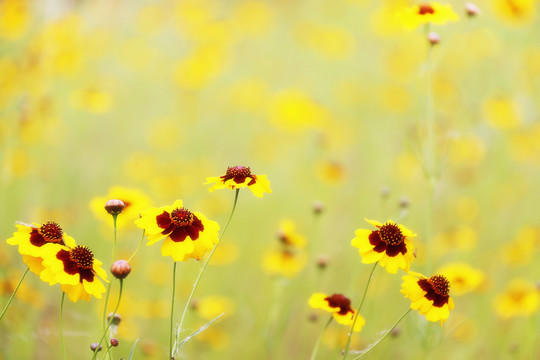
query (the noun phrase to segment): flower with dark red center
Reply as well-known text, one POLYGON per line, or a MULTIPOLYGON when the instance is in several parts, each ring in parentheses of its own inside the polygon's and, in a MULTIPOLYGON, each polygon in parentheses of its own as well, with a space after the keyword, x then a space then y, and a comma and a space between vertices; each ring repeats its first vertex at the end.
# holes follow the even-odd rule
POLYGON ((148 245, 151 245, 165 238, 161 251, 163 256, 171 256, 174 261, 187 261, 190 257, 199 260, 218 243, 218 237, 219 225, 215 222, 207 219, 204 215, 198 212, 193 212, 183 207, 182 200, 177 200, 172 206, 168 206, 157 208, 150 208, 141 212, 141 217, 135 221, 136 225, 145 230, 148 240, 148 245))
POLYGON ((434 1, 430 1, 422 4, 409 7, 405 7, 395 13, 396 20, 401 23, 404 28, 409 29, 414 29, 421 25, 428 24, 442 25, 450 21, 456 21, 460 18, 453 10, 450 5, 444 5, 434 1))
POLYGON ((356 237, 351 242, 352 246, 358 248, 363 263, 373 263, 377 262, 391 273, 397 273, 398 267, 405 271, 409 271, 410 264, 414 258, 414 247, 409 238, 417 236, 403 225, 397 224, 390 220, 383 224, 373 220, 365 220, 377 228, 376 230, 357 229, 355 233, 356 237))
POLYGON ((224 176, 216 177, 208 177, 205 184, 215 184, 208 190, 211 192, 217 189, 222 189, 227 188, 233 190, 248 187, 256 197, 262 197, 264 193, 271 193, 270 184, 265 175, 255 175, 251 173, 251 169, 249 167, 239 166, 228 167, 224 176))
MULTIPOLYGON (((330 296, 322 293, 314 293, 309 300, 309 305, 313 308, 322 309, 331 313, 334 319, 341 324, 351 326, 353 323, 356 312, 351 306, 351 300, 342 294, 334 294, 330 296)), ((359 315, 354 327, 354 331, 360 331, 365 323, 365 319, 360 315, 359 315)))
POLYGON ((404 276, 401 292, 405 297, 411 299, 411 309, 418 310, 420 314, 425 315, 428 321, 436 322, 440 322, 441 326, 446 321, 449 316, 449 311, 454 308, 454 303, 449 294, 450 290, 450 283, 443 275, 434 275, 428 278, 419 273, 409 272, 409 274, 404 276))
POLYGON ((50 286, 60 282, 63 291, 67 294, 69 299, 75 302, 81 299, 90 300, 90 296, 93 295, 98 299, 105 292, 105 288, 99 279, 99 276, 106 281, 107 277, 105 270, 101 268, 102 263, 94 257, 93 253, 88 247, 80 245, 75 245, 71 248, 63 246, 57 250, 54 256, 45 258, 43 262, 44 269, 40 276, 42 280, 49 282, 50 286))
POLYGON ((417 7, 419 7, 418 12, 419 15, 432 14, 433 14, 436 12, 430 4, 422 4, 417 7))

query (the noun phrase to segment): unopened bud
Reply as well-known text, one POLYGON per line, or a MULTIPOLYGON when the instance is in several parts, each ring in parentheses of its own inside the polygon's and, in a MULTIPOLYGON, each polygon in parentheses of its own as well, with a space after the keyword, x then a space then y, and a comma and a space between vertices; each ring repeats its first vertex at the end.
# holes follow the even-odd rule
POLYGON ((329 261, 329 257, 326 255, 319 255, 317 258, 316 263, 318 268, 322 270, 326 268, 328 265, 329 261))
POLYGON ((109 214, 113 215, 117 215, 121 213, 126 206, 123 201, 116 199, 112 199, 107 201, 105 205, 105 209, 109 214))
POLYGON ((324 203, 320 201, 315 201, 312 206, 312 209, 315 215, 318 215, 322 213, 324 209, 324 203))
POLYGON ((114 315, 114 317, 112 312, 107 317, 107 319, 108 323, 111 319, 111 315, 112 317, 113 316, 113 320, 112 319, 111 325, 116 326, 120 324, 121 320, 122 320, 120 315, 115 313, 114 315))
POLYGON ((387 198, 390 194, 390 188, 386 186, 384 186, 383 188, 382 186, 380 193, 382 198, 387 198))
POLYGON ((319 317, 316 313, 313 312, 309 314, 308 319, 311 322, 317 322, 319 317))
POLYGON ((114 276, 119 279, 123 279, 127 277, 131 271, 131 267, 127 261, 123 260, 116 260, 118 261, 114 262, 110 269, 110 270, 113 275, 114 276))
POLYGON ((116 338, 111 338, 110 341, 111 346, 116 347, 118 346, 119 342, 116 338))
POLYGON ((438 34, 434 32, 430 32, 427 36, 427 38, 429 42, 432 46, 440 43, 440 38, 439 34, 438 34))
POLYGON ((399 206, 404 209, 408 208, 410 206, 410 202, 408 198, 406 197, 401 197, 400 201, 399 202, 399 206))
POLYGON ((102 350, 102 346, 97 343, 92 343, 90 346, 90 348, 93 352, 100 351, 102 350), (98 347, 99 345, 99 349, 98 347))
POLYGON ((467 2, 469 3, 465 3, 465 7, 466 13, 469 17, 473 17, 478 15, 480 14, 480 10, 477 5, 473 4, 475 3, 467 2))

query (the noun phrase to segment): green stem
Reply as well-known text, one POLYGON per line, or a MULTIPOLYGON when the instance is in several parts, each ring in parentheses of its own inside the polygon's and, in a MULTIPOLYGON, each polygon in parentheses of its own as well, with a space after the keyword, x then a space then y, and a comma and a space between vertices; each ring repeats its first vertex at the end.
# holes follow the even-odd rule
POLYGON ((115 259, 117 243, 117 220, 118 214, 114 214, 112 215, 113 219, 114 235, 113 250, 112 255, 112 259, 111 263, 114 263, 115 259))
POLYGON ((375 269, 377 266, 378 262, 376 262, 372 268, 363 294, 362 299, 353 320, 350 331, 348 335, 348 338, 345 350, 344 349, 343 360, 347 358, 349 352, 350 346, 352 339, 352 335, 354 331, 354 327, 361 310, 364 303, 369 286, 374 273, 375 269))
POLYGON ((193 285, 193 287, 182 314, 181 318, 176 334, 174 350, 174 356, 179 349, 177 346, 180 334, 185 317, 185 316, 190 305, 194 294, 200 280, 209 262, 224 234, 228 227, 236 208, 238 198, 240 189, 236 189, 233 206, 229 217, 221 233, 218 238, 218 244, 215 245, 207 258, 204 263, 193 285))
POLYGON ((170 334, 169 332, 170 338, 169 344, 170 346, 170 359, 174 359, 173 348, 173 331, 174 307, 175 299, 176 277, 176 267, 177 263, 175 261, 173 266, 172 287, 172 295, 171 304, 170 325, 170 334))
POLYGON ((367 354, 372 350, 388 336, 397 326, 402 320, 412 309, 408 309, 401 317, 393 326, 390 330, 385 333, 385 335, 372 345, 359 356, 353 359, 356 360, 360 359, 363 357, 367 354))
POLYGON ((60 309, 59 322, 60 338, 63 355, 63 359, 65 360, 67 359, 65 346, 63 332, 63 309, 65 296, 65 292, 62 292, 61 302, 60 309))
POLYGON ((318 337, 317 341, 313 350, 310 360, 315 360, 320 344, 322 337, 324 333, 332 321, 333 320, 333 316, 331 315, 328 321, 322 331, 318 337))
MULTIPOLYGON (((107 289, 103 313, 102 322, 103 327, 104 331, 107 323, 106 319, 108 303, 110 294, 111 286, 111 282, 109 282, 107 289)), ((112 263, 114 263, 115 253, 116 253, 117 231, 117 218, 118 214, 112 214, 113 219, 114 239, 113 246, 112 259, 112 263)))
POLYGON ((128 263, 131 262, 131 261, 139 250, 141 246, 144 239, 145 234, 145 230, 143 228, 142 235, 142 236, 138 246, 135 251, 128 260, 128 263))
POLYGON ((92 360, 96 359, 100 347, 107 334, 107 332, 111 324, 114 320, 114 318, 116 314, 121 301, 122 294, 123 288, 123 279, 119 279, 120 283, 119 295, 117 303, 115 308, 110 318, 107 322, 107 324, 102 336, 95 350, 94 349, 94 354, 92 358, 92 360))
POLYGON ((1 314, 0 315, 0 321, 1 321, 3 317, 11 303, 14 297, 18 290, 24 279, 28 273, 29 272, 29 268, 28 267, 22 276, 13 292, 10 297, 1 314))

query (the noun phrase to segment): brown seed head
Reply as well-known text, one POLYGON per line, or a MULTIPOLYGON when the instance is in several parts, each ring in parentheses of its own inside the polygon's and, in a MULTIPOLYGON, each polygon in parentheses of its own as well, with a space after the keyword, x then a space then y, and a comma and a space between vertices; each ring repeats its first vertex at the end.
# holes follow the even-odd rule
POLYGON ((114 262, 110 269, 110 270, 114 277, 118 278, 119 279, 123 279, 127 277, 131 271, 131 267, 129 263, 127 261, 123 260, 116 260, 118 261, 114 262))
POLYGON ((113 215, 117 215, 121 213, 126 206, 124 202, 121 200, 116 199, 112 199, 107 201, 105 205, 105 209, 109 214, 113 215))

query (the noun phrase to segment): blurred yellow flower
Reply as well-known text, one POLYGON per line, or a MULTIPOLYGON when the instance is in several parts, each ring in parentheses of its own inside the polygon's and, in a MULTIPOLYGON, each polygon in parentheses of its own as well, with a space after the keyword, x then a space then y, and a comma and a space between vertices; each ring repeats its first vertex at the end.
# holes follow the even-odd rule
POLYGON ((520 114, 520 110, 517 104, 512 99, 505 97, 495 97, 486 100, 483 104, 483 112, 487 123, 497 129, 504 130, 508 130, 517 128, 522 123, 522 119, 520 114))
POLYGON ((267 179, 266 175, 253 175, 249 167, 239 166, 234 167, 228 167, 225 175, 218 177, 208 177, 205 184, 214 184, 209 189, 210 193, 218 189, 225 189, 227 188, 233 190, 247 187, 256 197, 263 197, 263 193, 272 193, 269 182, 267 179))
POLYGON ((270 275, 276 275, 290 278, 296 276, 305 266, 307 262, 307 256, 305 252, 300 250, 286 249, 272 249, 264 253, 262 265, 264 271, 270 275))
POLYGON ((91 87, 83 89, 77 90, 72 93, 70 99, 72 104, 75 108, 87 111, 96 114, 102 114, 107 112, 111 109, 113 101, 112 96, 107 92, 98 89, 96 88, 91 87))
POLYGON ((303 90, 297 89, 288 89, 277 93, 272 97, 269 104, 268 113, 270 121, 280 129, 292 132, 299 132, 311 128, 319 128, 323 127, 328 123, 330 116, 328 110, 324 107, 311 99, 303 90))
POLYGON ((440 255, 444 254, 450 251, 463 251, 465 252, 473 250, 476 246, 478 235, 475 229, 469 226, 461 226, 454 229, 436 235, 434 239, 435 243, 437 243, 437 254, 440 255))
MULTIPOLYGON (((22 282, 15 296, 17 299, 38 309, 42 309, 46 304, 46 299, 43 293, 40 292, 37 287, 27 282, 22 282)), ((5 277, 0 277, 0 296, 4 296, 9 297, 15 289, 23 273, 18 270, 13 269, 5 274, 5 277)))
POLYGON ((278 231, 277 236, 280 242, 285 246, 290 246, 296 248, 304 248, 306 245, 306 238, 300 234, 296 232, 296 226, 293 221, 288 219, 283 219, 285 220, 281 220, 278 231))
POLYGON ((235 305, 233 301, 229 298, 222 296, 215 295, 217 296, 207 296, 196 300, 193 305, 195 308, 197 313, 203 318, 207 320, 211 320, 215 318, 224 313, 223 317, 227 317, 234 313, 235 309, 235 305))
POLYGON ((493 0, 491 3, 495 14, 500 18, 514 25, 529 24, 536 18, 536 4, 534 0, 493 0))
POLYGON ((518 316, 528 316, 538 311, 540 303, 540 294, 538 288, 535 284, 523 279, 513 279, 504 291, 496 296, 494 304, 496 314, 500 317, 505 319, 518 316))
MULTIPOLYGON (((351 303, 350 299, 341 294, 334 294, 330 296, 323 293, 313 293, 309 300, 309 305, 315 309, 321 309, 331 313, 333 318, 340 324, 348 326, 352 326, 356 312, 351 306, 351 303)), ((360 315, 358 315, 354 328, 354 332, 360 332, 365 323, 365 319, 360 315)))
POLYGON ((465 263, 449 263, 438 269, 436 273, 443 275, 449 281, 454 295, 459 296, 477 289, 483 283, 485 276, 483 272, 465 263))
POLYGON ((23 0, 4 0, 0 2, 0 38, 11 40, 15 40, 21 37, 25 32, 30 21, 31 16, 28 2, 23 0))
POLYGON ((176 66, 174 75, 177 85, 183 88, 194 90, 198 90, 209 84, 213 80, 222 74, 225 70, 228 56, 226 49, 220 46, 208 46, 200 46, 195 48, 190 55, 179 60, 176 66))
POLYGON ((503 245, 500 252, 505 263, 512 265, 521 265, 528 264, 535 258, 535 253, 540 247, 540 236, 539 231, 536 227, 525 226, 520 228, 513 240, 508 243, 503 245))
POLYGON ((356 237, 351 241, 351 245, 359 249, 359 253, 362 258, 362 262, 367 264, 377 262, 389 272, 395 274, 399 268, 408 273, 411 261, 415 258, 414 251, 415 247, 409 239, 417 235, 402 225, 393 222, 389 220, 384 224, 377 221, 364 219, 369 223, 378 229, 376 230, 359 229, 355 231, 356 237))
POLYGON ((151 200, 145 193, 138 189, 132 189, 119 186, 116 186, 109 189, 107 195, 93 198, 89 204, 90 209, 94 214, 96 218, 113 227, 113 223, 111 215, 107 213, 104 207, 107 201, 111 199, 117 199, 122 201, 126 206, 117 218, 117 227, 120 228, 132 227, 135 220, 138 219, 142 210, 150 206, 151 200))
POLYGON ((317 167, 316 169, 318 177, 324 182, 328 184, 334 185, 338 185, 344 182, 346 178, 346 170, 344 166, 340 162, 334 161, 321 160, 317 163, 317 167))
MULTIPOLYGON (((228 347, 230 341, 228 332, 222 330, 213 325, 207 328, 196 336, 194 339, 209 344, 213 348, 217 350, 223 350, 228 347)), ((200 323, 199 328, 205 324, 200 323)))
POLYGON ((235 7, 232 20, 237 30, 242 36, 251 37, 261 36, 269 31, 273 25, 275 16, 274 11, 268 3, 261 1, 244 1, 246 2, 241 2, 235 7))
POLYGON ((486 151, 486 147, 483 141, 477 136, 472 134, 468 134, 458 138, 450 144, 449 159, 453 165, 474 167, 479 166, 485 155, 486 151))
POLYGON ((402 277, 403 281, 402 285, 401 292, 405 297, 411 300, 411 309, 416 310, 422 315, 425 315, 427 320, 433 322, 440 322, 440 326, 448 319, 450 311, 454 308, 454 304, 453 299, 449 296, 450 288, 450 282, 443 275, 434 275, 428 278, 421 274, 411 271, 409 274, 402 277))
POLYGON ((326 25, 311 23, 300 23, 296 28, 296 36, 300 44, 301 44, 332 60, 337 60, 349 58, 353 53, 355 46, 355 40, 352 34, 345 30, 337 27, 331 27, 326 25))
POLYGON ((442 25, 450 21, 455 21, 459 20, 459 16, 453 11, 451 5, 444 5, 437 2, 427 2, 429 3, 424 3, 410 7, 404 8, 396 12, 395 15, 396 19, 401 23, 404 28, 409 29, 414 29, 421 25, 426 24, 442 25))

